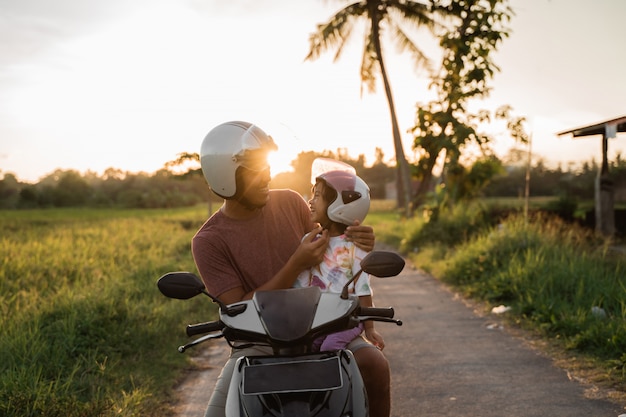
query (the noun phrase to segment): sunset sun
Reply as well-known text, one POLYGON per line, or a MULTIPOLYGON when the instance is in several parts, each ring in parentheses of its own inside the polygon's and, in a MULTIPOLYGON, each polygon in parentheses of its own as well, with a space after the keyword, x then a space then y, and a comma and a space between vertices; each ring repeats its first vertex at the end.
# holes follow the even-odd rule
POLYGON ((291 163, 295 157, 290 155, 286 152, 282 152, 279 148, 279 151, 271 152, 268 157, 268 161, 270 165, 272 177, 274 177, 278 174, 293 171, 293 168, 291 167, 291 163))

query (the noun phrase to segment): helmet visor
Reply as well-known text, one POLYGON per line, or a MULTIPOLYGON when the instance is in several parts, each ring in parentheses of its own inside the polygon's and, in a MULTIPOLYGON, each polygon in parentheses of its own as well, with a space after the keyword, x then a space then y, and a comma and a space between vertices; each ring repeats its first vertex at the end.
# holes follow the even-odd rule
POLYGON ((253 150, 264 149, 268 151, 273 150, 277 150, 277 146, 271 136, 268 135, 262 130, 255 125, 251 125, 241 136, 241 145, 240 150, 238 154, 242 153, 246 151, 253 150))
POLYGON ((278 148, 271 136, 268 135, 255 125, 251 125, 244 133, 241 137, 241 145, 239 151, 233 155, 233 159, 241 166, 253 171, 262 171, 269 168, 267 157, 269 152, 277 150, 278 148))
POLYGON ((327 158, 317 158, 312 162, 311 179, 311 183, 315 185, 317 178, 322 176, 328 172, 335 171, 344 172, 356 175, 356 171, 351 165, 335 160, 327 158))
POLYGON ((259 150, 255 150, 247 151, 242 155, 236 157, 236 161, 238 165, 252 171, 258 172, 266 170, 270 168, 268 161, 268 151, 261 149, 259 150))

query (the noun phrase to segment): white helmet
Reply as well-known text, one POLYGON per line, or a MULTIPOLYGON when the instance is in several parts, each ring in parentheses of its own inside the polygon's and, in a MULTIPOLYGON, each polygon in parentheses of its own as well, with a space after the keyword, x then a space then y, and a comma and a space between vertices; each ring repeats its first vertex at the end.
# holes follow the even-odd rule
POLYGON ((207 134, 201 145, 200 160, 202 171, 207 182, 211 188, 216 194, 225 199, 232 198, 236 193, 236 183, 235 174, 238 166, 246 166, 246 155, 247 151, 262 150, 270 151, 278 149, 271 137, 258 127, 250 123, 241 121, 232 121, 218 125, 207 134))
POLYGON ((370 203, 370 190, 366 183, 359 177, 355 174, 344 170, 335 170, 322 173, 316 177, 316 181, 323 181, 331 187, 337 192, 337 197, 329 205, 327 211, 328 218, 333 221, 347 225, 352 225, 356 219, 362 223, 369 211, 370 203))

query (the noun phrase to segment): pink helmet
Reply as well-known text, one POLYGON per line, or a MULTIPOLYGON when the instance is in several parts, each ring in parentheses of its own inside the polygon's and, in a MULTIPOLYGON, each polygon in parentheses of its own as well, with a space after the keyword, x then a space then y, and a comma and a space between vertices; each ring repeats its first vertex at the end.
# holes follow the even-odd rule
POLYGON ((331 160, 323 160, 329 170, 324 172, 318 173, 315 172, 316 161, 318 166, 321 158, 317 158, 314 162, 313 172, 315 176, 315 181, 322 180, 337 192, 337 198, 329 204, 327 211, 328 218, 333 221, 347 225, 351 225, 357 220, 362 223, 369 211, 370 203, 370 190, 366 183, 354 173, 354 169, 348 165, 335 161, 338 165, 328 164, 331 160))

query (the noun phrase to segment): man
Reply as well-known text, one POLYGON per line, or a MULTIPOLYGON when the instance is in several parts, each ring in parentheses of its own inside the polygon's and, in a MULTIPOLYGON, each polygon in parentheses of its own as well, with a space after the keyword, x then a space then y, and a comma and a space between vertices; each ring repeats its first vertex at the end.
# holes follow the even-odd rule
MULTIPOLYGON (((203 173, 212 191, 224 199, 224 204, 198 231, 192 240, 192 251, 197 268, 208 291, 228 305, 253 297, 254 291, 291 288, 299 273, 321 262, 329 240, 328 233, 312 223, 308 206, 300 195, 290 190, 269 190, 270 172, 267 160, 267 153, 277 148, 271 137, 256 126, 246 122, 233 121, 221 124, 210 131, 203 141, 200 154, 203 173), (312 231, 306 239, 301 237, 312 231)), ((390 376, 388 363, 382 352, 362 339, 358 338, 347 347, 353 352, 359 366, 368 393, 371 417, 390 416, 390 376)), ((210 417, 223 416, 227 391, 236 359, 241 356, 267 354, 261 347, 233 350, 219 377, 206 414, 210 417)), ((358 246, 368 251, 374 248, 374 235, 371 227, 356 224, 346 229, 346 234, 358 246)))

